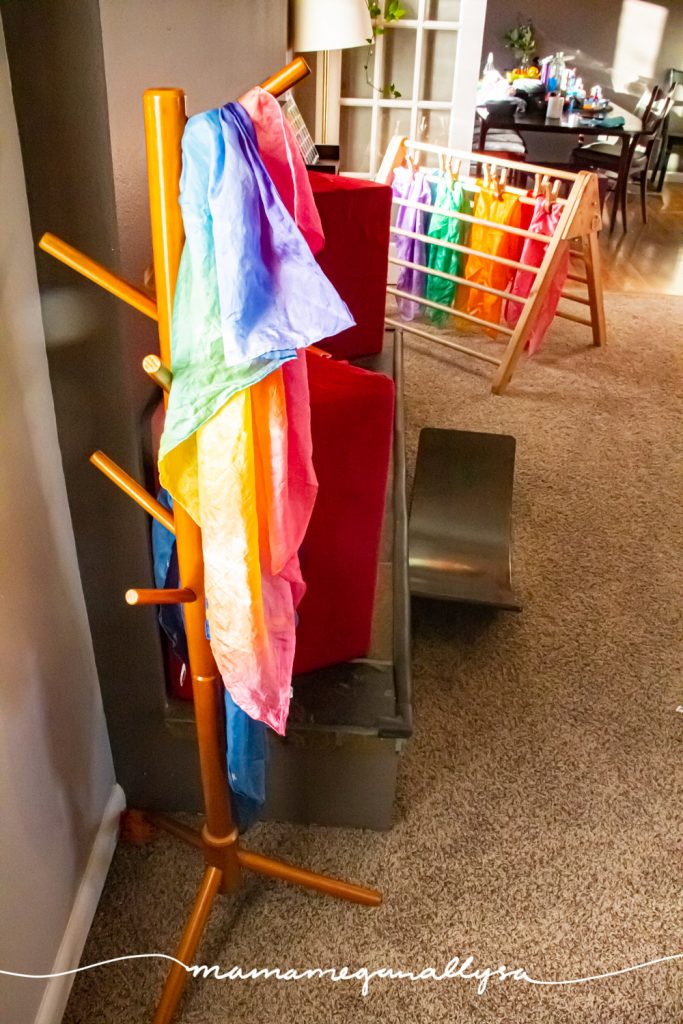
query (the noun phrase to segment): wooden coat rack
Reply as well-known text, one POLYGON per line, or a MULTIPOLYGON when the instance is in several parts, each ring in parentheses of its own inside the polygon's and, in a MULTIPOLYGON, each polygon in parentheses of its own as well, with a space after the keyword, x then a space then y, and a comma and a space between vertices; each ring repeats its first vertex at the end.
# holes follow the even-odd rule
MULTIPOLYGON (((445 241, 395 227, 391 228, 392 234, 406 236, 430 245, 437 245, 532 273, 535 278, 528 297, 523 301, 506 291, 475 283, 460 276, 433 270, 427 272, 457 284, 520 303, 522 310, 514 330, 503 324, 494 324, 482 318, 389 286, 386 291, 393 296, 410 300, 508 337, 507 345, 501 359, 489 352, 472 349, 413 324, 388 317, 385 321, 392 327, 445 346, 497 366, 491 390, 496 394, 502 394, 509 383, 520 356, 542 309, 549 287, 567 249, 573 240, 579 243, 579 254, 585 266, 585 276, 569 273, 568 279, 586 285, 587 295, 563 290, 562 297, 589 308, 589 318, 558 309, 556 316, 591 327, 594 345, 603 346, 606 342, 598 233, 602 225, 596 174, 583 171, 574 173, 467 151, 456 150, 395 136, 390 142, 375 180, 391 185, 395 168, 423 153, 437 155, 442 166, 453 160, 469 169, 471 163, 481 164, 485 180, 498 170, 542 176, 546 190, 564 207, 553 236, 546 236, 520 228, 495 222, 490 224, 491 229, 542 242, 547 246, 543 262, 537 267, 498 255, 481 252, 464 245, 445 241), (563 182, 572 183, 567 199, 557 198, 558 187, 563 182)), ((438 214, 474 224, 488 226, 488 222, 469 214, 439 209, 438 214)), ((394 197, 394 204, 431 212, 431 205, 394 197)), ((425 270, 421 265, 390 256, 390 263, 414 270, 425 270)), ((534 202, 523 189, 505 185, 506 191, 518 194, 521 202, 534 202)), ((480 191, 477 179, 468 175, 459 179, 469 190, 480 191)))
MULTIPOLYGON (((191 966, 216 895, 239 889, 243 868, 366 906, 379 906, 382 897, 377 891, 334 879, 243 849, 234 820, 227 774, 223 685, 206 634, 201 529, 177 503, 172 515, 103 452, 95 452, 90 460, 134 501, 176 535, 181 584, 179 590, 129 589, 125 599, 131 604, 183 603, 193 692, 205 817, 201 833, 162 814, 142 811, 145 821, 176 836, 202 852, 205 863, 204 876, 175 957, 191 966)), ((143 362, 144 371, 167 393, 172 385, 171 326, 174 289, 184 241, 183 223, 178 199, 181 168, 181 141, 186 121, 185 94, 180 88, 148 89, 143 96, 156 299, 51 234, 42 236, 39 247, 159 323, 160 356, 148 355, 143 362)), ((189 976, 184 967, 175 963, 170 970, 152 1024, 169 1024, 189 976)), ((310 73, 304 60, 297 58, 261 85, 277 97, 310 73)))

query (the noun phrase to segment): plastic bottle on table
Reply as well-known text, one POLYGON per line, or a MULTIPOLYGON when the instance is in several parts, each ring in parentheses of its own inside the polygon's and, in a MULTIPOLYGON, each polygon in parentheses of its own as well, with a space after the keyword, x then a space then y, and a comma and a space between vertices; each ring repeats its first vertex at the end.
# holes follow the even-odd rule
POLYGON ((559 92, 561 86, 562 78, 565 67, 564 52, 560 50, 552 59, 549 65, 547 86, 548 92, 559 92))

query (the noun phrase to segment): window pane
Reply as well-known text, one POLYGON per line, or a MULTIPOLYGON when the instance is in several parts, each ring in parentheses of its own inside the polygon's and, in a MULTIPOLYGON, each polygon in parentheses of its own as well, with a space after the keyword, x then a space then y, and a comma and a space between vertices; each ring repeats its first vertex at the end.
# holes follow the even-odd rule
POLYGON ((346 49, 342 51, 342 65, 341 96, 345 98, 371 98, 372 90, 366 79, 373 80, 374 55, 368 59, 368 46, 363 46, 346 49), (366 74, 365 64, 368 64, 368 71, 366 74))
POLYGON ((371 108, 364 108, 342 107, 340 111, 340 170, 345 171, 369 173, 370 168, 369 149, 371 122, 371 108))
POLYGON ((416 31, 412 29, 401 29, 389 27, 386 31, 384 38, 384 69, 383 80, 374 82, 379 88, 393 84, 403 98, 410 98, 412 94, 412 85, 416 43, 416 31))
POLYGON ((458 21, 460 17, 461 0, 427 0, 425 16, 427 20, 452 21, 458 21))
MULTIPOLYGON (((423 110, 419 112, 417 137, 419 141, 427 142, 431 144, 447 146, 449 141, 449 133, 450 113, 446 111, 423 110)), ((426 163, 432 161, 422 161, 426 163)))
POLYGON ((425 30, 423 46, 423 66, 420 99, 436 101, 451 101, 453 92, 453 82, 458 33, 454 31, 425 30))
POLYGON ((386 150, 391 139, 395 135, 408 136, 410 132, 410 110, 397 108, 381 108, 379 116, 378 147, 378 166, 386 150))

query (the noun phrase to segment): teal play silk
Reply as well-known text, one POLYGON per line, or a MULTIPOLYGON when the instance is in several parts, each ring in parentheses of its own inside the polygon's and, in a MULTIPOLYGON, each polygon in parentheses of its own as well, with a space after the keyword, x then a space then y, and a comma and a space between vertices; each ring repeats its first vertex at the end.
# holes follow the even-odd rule
MULTIPOLYGON (((452 182, 449 175, 445 174, 437 181, 433 210, 428 231, 429 237, 456 244, 465 244, 467 236, 468 223, 447 215, 443 211, 462 212, 465 207, 469 207, 469 201, 461 185, 457 180, 452 182)), ((439 245, 429 245, 427 264, 429 268, 462 277, 465 254, 439 245)), ((426 296, 429 300, 448 306, 453 304, 457 283, 435 275, 427 275, 426 296)), ((433 324, 441 324, 445 322, 448 315, 442 311, 427 307, 426 316, 433 324)))

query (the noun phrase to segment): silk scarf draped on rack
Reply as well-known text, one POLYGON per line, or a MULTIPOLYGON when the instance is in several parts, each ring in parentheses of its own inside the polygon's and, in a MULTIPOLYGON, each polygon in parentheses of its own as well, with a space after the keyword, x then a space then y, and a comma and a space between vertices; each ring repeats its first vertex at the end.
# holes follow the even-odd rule
MULTIPOLYGON (((401 234, 396 236, 396 252, 400 259, 425 266, 425 271, 402 267, 397 283, 398 289, 478 317, 492 325, 491 335, 503 317, 509 326, 514 327, 521 313, 523 303, 508 300, 477 287, 492 288, 526 299, 533 284, 535 274, 486 258, 491 255, 540 267, 546 251, 545 243, 496 228, 495 224, 525 229, 548 236, 555 232, 563 207, 540 196, 535 203, 522 202, 520 196, 497 185, 478 182, 475 190, 443 170, 435 179, 432 193, 427 174, 413 166, 395 167, 392 189, 396 198, 431 205, 432 212, 398 204, 396 228, 430 236, 429 244, 401 234), (448 214, 470 213, 489 224, 473 224, 448 214), (466 255, 439 242, 464 245, 477 251, 466 255), (466 279, 469 284, 458 284, 439 274, 430 274, 429 269, 466 279), (475 196, 474 204, 468 196, 473 192, 475 196)), ((526 345, 530 353, 537 351, 555 314, 568 269, 569 254, 567 250, 560 269, 554 276, 539 319, 526 345)), ((410 321, 421 315, 437 326, 448 322, 448 313, 407 298, 396 297, 398 311, 403 320, 410 321)), ((460 322, 459 327, 467 329, 469 324, 460 322)))
MULTIPOLYGON (((529 336, 527 347, 532 354, 540 348, 545 334, 555 314, 569 269, 569 248, 566 247, 559 267, 552 279, 540 316, 529 336)), ((555 232, 562 212, 562 207, 557 204, 548 204, 545 198, 539 197, 536 201, 529 225, 529 231, 550 236, 555 232)), ((520 259, 523 263, 538 267, 542 264, 547 246, 538 240, 526 238, 524 242, 520 259)), ((536 275, 527 270, 517 269, 510 291, 512 294, 526 299, 530 293, 536 275)), ((509 326, 513 327, 517 324, 522 308, 521 303, 505 300, 505 319, 509 326)))
MULTIPOLYGON (((394 176, 393 190, 395 195, 412 202, 431 205, 432 196, 428 180, 422 172, 413 173, 408 167, 397 167, 394 176)), ((396 235, 396 255, 404 261, 425 266, 427 257, 425 242, 406 235, 396 235)), ((414 234, 426 234, 428 223, 425 212, 410 206, 398 206, 396 218, 396 227, 414 234)), ((425 292, 425 272, 401 266, 397 282, 397 289, 422 297, 425 292)), ((401 317, 408 321, 413 320, 421 310, 419 303, 398 296, 396 300, 401 317)))
MULTIPOLYGON (((428 232, 430 238, 452 244, 465 244, 467 237, 468 223, 448 215, 449 212, 469 212, 470 206, 469 198, 458 180, 452 180, 449 172, 445 172, 437 179, 434 200, 434 211, 430 217, 428 232)), ((457 276, 462 276, 464 254, 442 245, 430 244, 428 248, 427 264, 430 269, 457 276)), ((456 283, 436 274, 430 274, 427 278, 425 298, 443 305, 452 306, 456 290, 456 283)), ((433 324, 444 324, 447 319, 447 313, 427 306, 426 315, 433 324)))
POLYGON ((186 235, 174 302, 172 340, 173 381, 159 455, 160 482, 202 527, 207 617, 213 651, 229 696, 246 715, 284 733, 290 697, 296 606, 304 591, 297 555, 315 499, 316 483, 311 461, 310 418, 305 361, 299 351, 354 324, 347 308, 312 257, 324 240, 303 165, 274 98, 257 88, 237 103, 189 119, 184 136, 180 200, 186 235))

